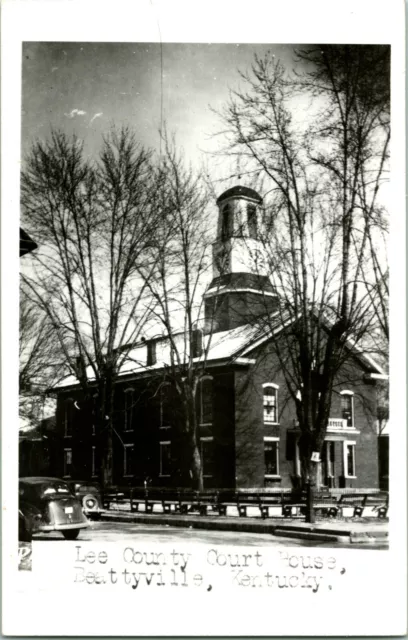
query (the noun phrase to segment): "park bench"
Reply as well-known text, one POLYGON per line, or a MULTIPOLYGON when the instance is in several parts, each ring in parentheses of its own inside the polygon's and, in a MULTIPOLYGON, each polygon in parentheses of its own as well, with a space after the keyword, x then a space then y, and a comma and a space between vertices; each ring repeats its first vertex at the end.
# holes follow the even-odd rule
POLYGON ((246 491, 244 490, 236 492, 236 505, 240 517, 246 517, 248 512, 248 507, 256 507, 259 509, 261 517, 265 520, 269 515, 269 508, 283 505, 286 496, 290 495, 282 490, 274 491, 261 489, 257 491, 246 491))
POLYGON ((388 492, 380 492, 372 493, 361 492, 342 494, 338 502, 339 507, 354 507, 353 516, 356 517, 362 517, 365 507, 370 507, 377 511, 378 518, 385 518, 388 511, 388 492))

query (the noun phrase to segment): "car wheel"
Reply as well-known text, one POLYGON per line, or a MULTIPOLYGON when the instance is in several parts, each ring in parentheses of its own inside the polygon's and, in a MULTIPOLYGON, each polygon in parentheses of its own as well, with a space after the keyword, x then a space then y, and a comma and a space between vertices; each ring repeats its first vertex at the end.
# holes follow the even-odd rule
POLYGON ((92 494, 88 494, 83 497, 82 501, 82 505, 85 511, 92 511, 97 509, 99 505, 98 502, 97 498, 93 495, 92 494))
POLYGON ((62 532, 65 539, 68 540, 76 540, 79 534, 80 529, 70 529, 72 530, 67 530, 62 532))
POLYGON ((19 529, 18 534, 19 541, 24 542, 31 542, 32 540, 32 531, 29 525, 24 516, 20 513, 19 516, 19 529))

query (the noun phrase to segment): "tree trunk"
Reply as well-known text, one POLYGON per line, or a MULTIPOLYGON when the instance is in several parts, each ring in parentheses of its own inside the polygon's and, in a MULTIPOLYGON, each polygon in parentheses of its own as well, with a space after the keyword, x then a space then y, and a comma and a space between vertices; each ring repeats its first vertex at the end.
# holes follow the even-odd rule
POLYGON ((196 440, 193 445, 192 458, 192 465, 193 485, 196 490, 201 491, 203 490, 203 473, 201 457, 199 449, 196 440))
POLYGON ((101 436, 102 453, 100 475, 103 488, 113 485, 113 428, 113 401, 114 389, 112 381, 105 381, 100 388, 100 392, 99 396, 102 400, 100 406, 99 415, 100 419, 99 421, 101 436))

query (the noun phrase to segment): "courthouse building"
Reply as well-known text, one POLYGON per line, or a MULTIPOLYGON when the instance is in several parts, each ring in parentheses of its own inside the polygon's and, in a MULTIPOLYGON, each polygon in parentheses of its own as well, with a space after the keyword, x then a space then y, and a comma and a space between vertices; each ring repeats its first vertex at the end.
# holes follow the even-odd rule
MULTIPOLYGON (((266 273, 258 246, 257 231, 262 221, 262 199, 256 191, 237 185, 218 197, 218 226, 213 251, 213 278, 204 295, 205 314, 215 329, 211 335, 197 331, 197 363, 205 355, 205 374, 200 381, 197 393, 199 433, 205 487, 297 487, 300 477, 299 440, 295 402, 289 394, 276 352, 276 341, 293 320, 277 311, 277 296, 266 273), (270 321, 266 325, 255 321, 267 312, 270 321)), ((186 445, 182 431, 177 428, 177 397, 165 374, 170 358, 170 346, 166 336, 129 346, 129 358, 122 368, 115 390, 115 408, 113 420, 113 459, 115 484, 140 486, 147 480, 154 486, 187 486, 192 482, 185 467, 186 445)), ((376 427, 376 380, 384 378, 384 372, 370 357, 359 350, 350 349, 349 357, 335 378, 330 417, 319 469, 321 485, 331 487, 378 487, 378 449, 376 427)), ((62 477, 80 479, 98 479, 102 439, 89 410, 82 410, 82 391, 73 377, 67 379, 56 389, 57 397, 58 466, 52 472, 62 477)))

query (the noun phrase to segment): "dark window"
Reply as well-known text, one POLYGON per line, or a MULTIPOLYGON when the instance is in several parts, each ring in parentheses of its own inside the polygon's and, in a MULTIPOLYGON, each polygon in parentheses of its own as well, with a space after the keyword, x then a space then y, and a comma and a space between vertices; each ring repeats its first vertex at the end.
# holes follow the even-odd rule
POLYGON ((124 476, 132 476, 134 473, 134 445, 124 445, 124 476))
POLYGON ((353 427, 353 398, 352 394, 345 393, 341 395, 341 403, 342 419, 346 421, 348 427, 353 427))
POLYGON ((64 407, 64 434, 66 438, 72 436, 73 421, 74 413, 74 402, 72 398, 68 398, 65 402, 64 407))
POLYGON ((166 441, 164 442, 160 442, 160 476, 171 476, 171 441, 166 441))
POLYGON ((226 241, 230 237, 231 233, 231 213, 230 204, 226 204, 222 210, 222 221, 221 240, 226 241))
POLYGON ((156 342, 154 341, 149 341, 147 344, 147 366, 151 366, 155 364, 156 364, 156 342))
POLYGON ((124 421, 124 431, 131 431, 133 428, 133 417, 134 395, 134 389, 127 389, 125 392, 125 398, 124 421))
POLYGON ((279 475, 279 441, 265 441, 264 445, 265 451, 265 475, 279 475))
POLYGON ((72 449, 64 449, 64 477, 70 477, 72 472, 72 449))
POLYGON ((354 477, 356 475, 355 470, 355 445, 353 444, 346 444, 346 466, 347 472, 346 476, 350 477, 354 477))
POLYGON ((196 329, 192 331, 192 353, 193 357, 200 357, 202 354, 203 349, 202 344, 202 331, 198 329, 196 329))
POLYGON ((257 221, 256 208, 254 205, 250 204, 248 205, 247 206, 247 213, 248 231, 249 237, 257 239, 257 221))
POLYGON ((96 456, 96 446, 92 446, 91 451, 91 473, 92 477, 98 476, 97 475, 96 456))
POLYGON ((208 477, 212 477, 214 474, 214 466, 215 468, 214 459, 214 444, 213 439, 201 439, 201 451, 203 472, 203 476, 208 477))
POLYGON ((197 391, 198 397, 198 406, 199 424, 212 424, 213 420, 213 381, 211 377, 207 377, 200 380, 197 391))
POLYGON ((165 429, 170 428, 172 424, 171 405, 171 387, 169 383, 164 383, 160 389, 160 428, 165 429))

